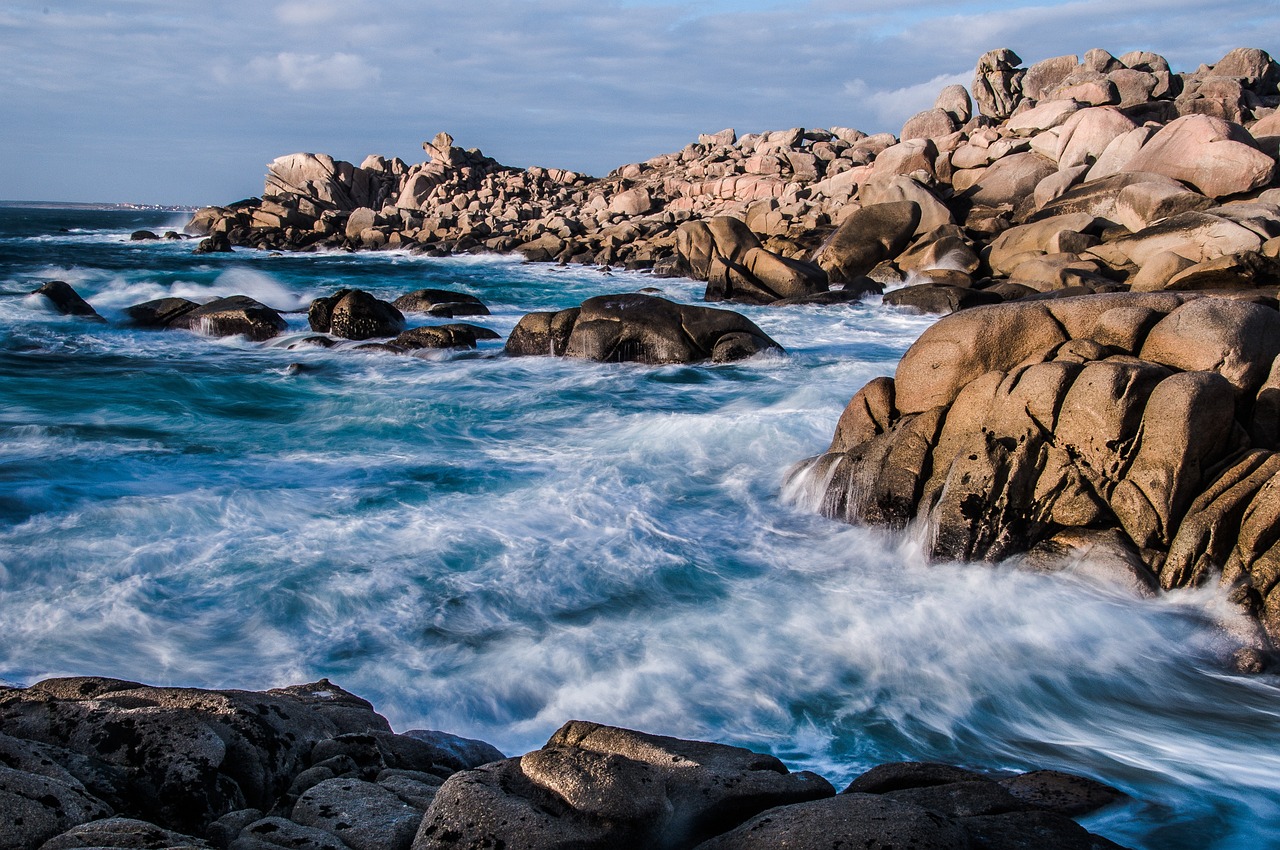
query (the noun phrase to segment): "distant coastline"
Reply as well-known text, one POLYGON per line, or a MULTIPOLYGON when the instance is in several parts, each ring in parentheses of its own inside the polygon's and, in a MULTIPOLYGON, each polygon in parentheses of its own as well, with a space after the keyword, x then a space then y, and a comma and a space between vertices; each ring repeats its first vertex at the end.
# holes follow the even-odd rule
POLYGON ((77 210, 102 211, 147 211, 170 212, 194 212, 197 208, 193 206, 125 203, 77 202, 0 200, 0 208, 9 209, 77 210))

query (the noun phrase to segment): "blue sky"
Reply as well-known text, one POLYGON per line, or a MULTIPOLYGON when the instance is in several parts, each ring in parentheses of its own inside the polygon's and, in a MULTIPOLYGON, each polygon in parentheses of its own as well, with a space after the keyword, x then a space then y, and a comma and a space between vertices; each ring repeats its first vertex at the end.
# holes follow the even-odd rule
POLYGON ((765 0, 479 0, 469 3, 404 0, 265 0, 194 4, 173 0, 6 0, 0 8, 0 199, 202 204, 226 202, 260 192, 265 164, 277 155, 298 151, 325 152, 357 162, 370 152, 422 161, 421 142, 441 130, 507 164, 556 166, 601 175, 617 166, 681 148, 701 132, 839 126, 896 131, 946 83, 969 82, 977 56, 994 47, 1011 47, 1027 62, 1102 46, 1116 54, 1142 48, 1164 54, 1178 71, 1213 62, 1234 46, 1252 46, 1280 54, 1280 2, 1273 0, 1085 0, 1027 3, 900 1, 892 9, 882 0, 815 0, 785 3, 765 0))

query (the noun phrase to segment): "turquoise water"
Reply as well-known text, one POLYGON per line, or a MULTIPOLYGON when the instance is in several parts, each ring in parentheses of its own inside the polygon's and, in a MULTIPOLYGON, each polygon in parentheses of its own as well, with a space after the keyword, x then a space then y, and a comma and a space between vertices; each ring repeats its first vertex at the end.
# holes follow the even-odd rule
POLYGON ((788 466, 825 448, 846 400, 870 377, 887 373, 930 320, 870 306, 744 311, 790 352, 728 366, 654 367, 501 356, 501 343, 423 358, 285 347, 307 331, 304 314, 289 315, 290 332, 266 344, 124 328, 121 309, 164 294, 200 298, 243 293, 290 311, 346 285, 388 298, 422 287, 455 288, 481 297, 495 312, 478 320, 505 335, 525 311, 573 306, 588 296, 655 285, 675 300, 697 300, 699 284, 487 258, 428 259, 390 253, 277 256, 251 251, 196 257, 191 242, 129 243, 131 230, 179 228, 181 214, 0 210, 0 678, 19 684, 54 675, 99 674, 161 684, 261 688, 326 677, 369 699, 399 728, 437 728, 488 740, 512 755, 537 747, 570 717, 750 746, 843 783, 872 764, 895 759, 939 760, 990 769, 1065 768, 1124 788, 1136 801, 1088 820, 1089 827, 1134 848, 1280 847, 1280 693, 1275 676, 1241 677, 1223 671, 1212 596, 1196 593, 1142 601, 1072 576, 1042 576, 974 566, 926 565, 911 539, 824 521, 781 487, 788 466), (105 326, 57 316, 27 293, 48 278, 67 280, 110 321, 105 326))

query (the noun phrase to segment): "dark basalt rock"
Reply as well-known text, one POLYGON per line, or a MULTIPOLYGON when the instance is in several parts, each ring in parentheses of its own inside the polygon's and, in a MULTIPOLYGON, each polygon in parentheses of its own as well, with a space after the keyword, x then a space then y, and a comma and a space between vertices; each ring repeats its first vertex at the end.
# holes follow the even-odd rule
POLYGON ((511 355, 554 354, 606 362, 687 363, 702 361, 730 362, 768 350, 782 351, 781 347, 746 317, 732 311, 674 303, 658 297, 632 293, 591 298, 577 308, 556 313, 535 313, 524 316, 507 340, 506 352, 511 355))
POLYGON ((227 234, 223 233, 215 233, 201 240, 193 251, 194 254, 222 253, 229 253, 233 251, 231 241, 227 234))
POLYGON ((487 339, 499 339, 500 335, 490 329, 464 323, 453 323, 444 325, 413 328, 398 335, 391 344, 407 350, 461 348, 475 349, 478 340, 487 339))
POLYGON ((853 780, 842 793, 862 793, 881 794, 900 790, 987 779, 982 775, 956 766, 927 762, 895 762, 876 766, 853 780))
POLYGON ((353 779, 335 778, 315 785, 302 794, 292 809, 290 820, 299 825, 323 830, 338 837, 353 850, 409 850, 426 807, 418 808, 407 803, 386 787, 376 783, 353 779))
POLYGON ((1087 778, 1052 770, 1038 770, 998 780, 999 784, 1015 797, 1024 802, 1040 808, 1070 817, 1086 814, 1123 799, 1125 795, 1116 789, 1087 778))
POLYGON ((987 850, 1025 850, 1030 847, 1039 850, 1123 850, 1121 846, 1102 837, 1090 833, 1071 819, 1051 812, 1039 811, 1024 811, 966 818, 961 822, 970 838, 970 846, 987 850))
POLYGON ((242 335, 254 341, 262 341, 275 336, 287 328, 287 324, 279 312, 247 296, 237 295, 218 299, 190 310, 182 312, 170 319, 167 326, 172 328, 193 330, 203 334, 219 337, 242 335))
POLYGON ((125 312, 131 323, 139 327, 154 328, 166 328, 179 317, 201 307, 198 303, 183 298, 169 297, 146 302, 126 308, 125 312))
POLYGON ((153 241, 161 239, 158 235, 151 231, 143 229, 143 230, 134 231, 130 237, 130 241, 153 241))
POLYGON ((887 848, 910 848, 914 850, 964 850, 970 846, 966 831, 955 822, 937 813, 911 803, 865 794, 842 794, 833 798, 772 809, 757 816, 731 831, 698 845, 698 850, 763 850, 784 847, 799 850, 839 850, 844 847, 887 848))
POLYGON ((207 850, 212 847, 207 841, 161 828, 145 821, 131 818, 114 817, 94 821, 74 827, 44 843, 39 850, 101 850, 108 847, 114 850, 207 850))
POLYGON ((88 319, 101 322, 105 321, 70 285, 63 281, 55 280, 46 283, 31 293, 44 296, 59 313, 88 319))
POLYGON ((392 304, 403 312, 420 312, 443 318, 478 315, 489 315, 490 311, 480 299, 468 294, 438 289, 420 289, 397 298, 392 304))
POLYGON ((431 748, 432 761, 453 771, 472 769, 488 763, 505 759, 505 755, 488 743, 480 740, 463 738, 449 733, 431 730, 409 730, 403 734, 416 739, 431 748))
POLYGON ((346 339, 363 340, 379 337, 393 337, 404 329, 405 321, 403 314, 391 304, 381 300, 362 290, 343 289, 331 296, 313 300, 308 311, 308 319, 311 329, 318 332, 327 332, 346 339))
POLYGON ((1025 809, 1027 805, 1011 794, 996 782, 986 779, 979 779, 886 792, 883 796, 888 799, 908 802, 952 818, 958 818, 1006 813, 1025 809))

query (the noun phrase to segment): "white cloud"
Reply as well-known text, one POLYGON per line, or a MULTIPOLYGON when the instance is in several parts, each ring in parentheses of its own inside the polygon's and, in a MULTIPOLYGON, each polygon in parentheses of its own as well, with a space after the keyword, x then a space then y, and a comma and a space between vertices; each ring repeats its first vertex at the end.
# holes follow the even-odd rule
POLYGON ((297 26, 314 26, 331 22, 339 18, 344 13, 341 4, 334 2, 321 2, 321 0, 310 0, 310 2, 284 2, 276 10, 276 17, 281 23, 297 26))
POLYGON ((272 56, 255 58, 248 63, 247 70, 254 78, 282 84, 294 91, 337 90, 358 90, 374 85, 381 79, 380 69, 367 63, 363 58, 349 53, 336 53, 326 56, 322 55, 282 52, 272 56))
POLYGON ((938 75, 926 81, 900 88, 876 90, 859 77, 843 83, 843 93, 854 99, 874 120, 874 126, 890 128, 894 132, 910 117, 933 106, 938 94, 944 87, 955 84, 963 85, 970 90, 973 75, 971 71, 938 75))

